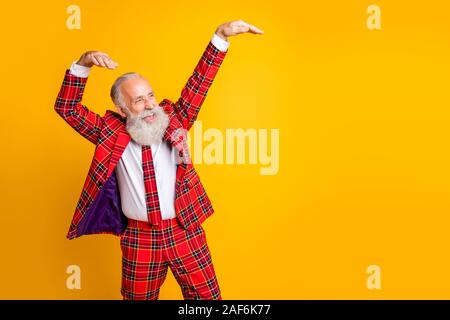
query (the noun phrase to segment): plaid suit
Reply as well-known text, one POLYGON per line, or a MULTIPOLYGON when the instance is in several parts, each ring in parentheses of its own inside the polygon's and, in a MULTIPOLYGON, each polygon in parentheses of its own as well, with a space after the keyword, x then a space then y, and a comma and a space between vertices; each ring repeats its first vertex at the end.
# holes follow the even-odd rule
MULTIPOLYGON (((108 110, 103 117, 91 111, 81 102, 87 78, 76 77, 67 70, 54 107, 56 112, 72 127, 84 137, 96 145, 95 151, 67 236, 70 239, 89 234, 107 234, 122 235, 127 226, 128 220, 122 211, 118 186, 115 170, 117 164, 123 152, 131 138, 126 130, 125 121, 118 113, 108 110)), ((189 129, 196 119, 201 106, 227 52, 219 51, 210 41, 195 69, 182 91, 181 96, 175 103, 165 98, 160 105, 169 116, 169 125, 163 138, 176 148, 181 158, 188 158, 185 135, 181 134, 189 129)), ((177 165, 175 207, 177 217, 182 227, 188 230, 196 230, 206 218, 212 214, 214 210, 196 171, 191 163, 182 162, 177 165)))

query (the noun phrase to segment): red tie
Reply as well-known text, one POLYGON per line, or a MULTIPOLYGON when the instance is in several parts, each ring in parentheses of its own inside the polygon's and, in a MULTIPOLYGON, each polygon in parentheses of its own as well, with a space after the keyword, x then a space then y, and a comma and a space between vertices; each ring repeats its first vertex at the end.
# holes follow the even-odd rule
POLYGON ((142 161, 143 171, 145 190, 146 207, 149 224, 153 225, 157 225, 162 219, 159 203, 156 181, 155 173, 152 156, 151 147, 147 145, 142 145, 142 161))

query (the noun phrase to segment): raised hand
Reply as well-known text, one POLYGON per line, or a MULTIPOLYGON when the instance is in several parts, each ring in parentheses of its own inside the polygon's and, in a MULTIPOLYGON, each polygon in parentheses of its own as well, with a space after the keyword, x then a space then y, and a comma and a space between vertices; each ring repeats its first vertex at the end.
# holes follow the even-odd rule
POLYGON ((220 37, 226 41, 228 36, 233 36, 244 33, 263 34, 264 32, 255 26, 247 23, 245 21, 241 20, 235 20, 237 21, 233 21, 222 24, 216 29, 216 34, 220 37))
POLYGON ((111 59, 108 54, 105 53, 100 51, 88 51, 84 53, 83 53, 80 58, 77 62, 77 64, 87 67, 91 67, 95 65, 99 67, 103 67, 107 68, 111 70, 115 69, 119 64, 111 59))

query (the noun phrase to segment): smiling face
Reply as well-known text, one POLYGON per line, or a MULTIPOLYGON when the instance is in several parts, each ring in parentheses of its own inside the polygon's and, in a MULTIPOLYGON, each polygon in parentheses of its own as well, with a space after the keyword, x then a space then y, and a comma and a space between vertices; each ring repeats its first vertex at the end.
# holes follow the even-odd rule
POLYGON ((123 106, 117 106, 117 110, 122 116, 126 117, 126 128, 132 139, 140 145, 149 145, 161 142, 166 129, 169 123, 169 118, 163 109, 158 104, 154 92, 152 88, 146 79, 140 76, 134 76, 127 79, 121 83, 119 88, 120 92, 120 102, 123 106))
MULTIPOLYGON (((137 116, 145 110, 150 110, 158 106, 155 94, 152 88, 149 83, 145 78, 138 76, 127 79, 127 80, 121 83, 120 89, 122 97, 123 103, 127 106, 129 111, 134 115, 137 116)), ((145 119, 150 122, 154 119, 145 119)), ((126 116, 126 113, 121 115, 126 116)))

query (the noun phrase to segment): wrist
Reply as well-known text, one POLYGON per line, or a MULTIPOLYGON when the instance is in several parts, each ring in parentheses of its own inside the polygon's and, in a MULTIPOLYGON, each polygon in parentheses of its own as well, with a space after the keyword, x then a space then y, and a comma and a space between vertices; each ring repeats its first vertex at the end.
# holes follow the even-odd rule
POLYGON ((85 67, 90 68, 91 66, 85 64, 83 61, 79 60, 76 62, 77 65, 85 67))
POLYGON ((221 38, 222 39, 226 41, 228 41, 227 36, 224 35, 221 29, 217 29, 215 33, 215 34, 221 38))

